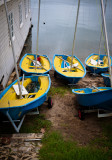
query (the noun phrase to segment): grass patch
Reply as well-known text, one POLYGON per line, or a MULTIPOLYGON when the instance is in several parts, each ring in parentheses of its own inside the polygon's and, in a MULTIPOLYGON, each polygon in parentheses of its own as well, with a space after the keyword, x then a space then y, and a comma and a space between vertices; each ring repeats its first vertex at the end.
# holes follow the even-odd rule
POLYGON ((99 149, 91 145, 84 147, 79 147, 75 142, 71 141, 65 141, 60 133, 56 132, 51 132, 53 133, 48 134, 47 133, 42 141, 43 142, 43 146, 40 150, 40 160, 110 160, 112 159, 112 155, 111 150, 109 151, 104 150, 100 148, 99 149))
POLYGON ((70 92, 70 88, 63 86, 65 87, 62 86, 60 87, 51 87, 48 93, 49 96, 53 96, 58 94, 62 96, 63 96, 68 92, 70 92))
MULTIPOLYGON (((41 128, 45 128, 46 132, 47 131, 49 130, 51 126, 51 122, 45 119, 45 116, 41 114, 37 115, 30 115, 32 116, 27 115, 24 120, 20 130, 20 133, 35 133, 40 132, 41 128)), ((9 134, 16 133, 16 132, 11 124, 12 123, 2 123, 3 120, 6 120, 6 118, 4 115, 0 120, 1 120, 0 127, 0 134, 9 134), (2 119, 3 118, 5 119, 2 119)), ((1 114, 0 116, 2 116, 1 114)), ((16 124, 17 126, 17 123, 16 124)))
POLYGON ((22 133, 35 133, 40 132, 41 127, 42 128, 45 128, 46 130, 50 130, 49 129, 51 126, 51 122, 47 120, 46 121, 44 115, 39 114, 37 117, 37 115, 35 116, 36 115, 31 116, 27 116, 27 118, 25 119, 20 131, 22 133))
POLYGON ((93 145, 97 147, 97 148, 101 148, 102 150, 106 150, 108 153, 111 149, 112 152, 112 125, 111 121, 109 122, 105 121, 107 122, 103 122, 102 126, 103 132, 103 136, 99 138, 97 138, 93 141, 90 143, 93 145))

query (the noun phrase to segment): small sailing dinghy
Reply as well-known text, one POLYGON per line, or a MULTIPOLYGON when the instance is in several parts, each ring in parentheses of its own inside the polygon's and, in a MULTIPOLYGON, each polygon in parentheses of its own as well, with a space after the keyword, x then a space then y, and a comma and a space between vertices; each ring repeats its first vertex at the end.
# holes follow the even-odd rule
MULTIPOLYGON (((101 54, 101 44, 102 36, 104 40, 103 34, 103 30, 105 30, 105 26, 103 25, 105 25, 103 21, 102 20, 102 24, 100 38, 99 47, 99 51, 98 53, 100 54, 93 53, 88 56, 85 61, 86 67, 89 71, 90 69, 91 74, 92 73, 100 74, 99 73, 107 72, 110 66, 109 67, 109 62, 112 67, 112 58, 110 55, 109 57, 107 52, 109 51, 105 48, 105 46, 104 44, 105 53, 107 53, 107 55, 105 54, 101 54)), ((105 1, 104 15, 106 12, 107 1, 105 1)), ((105 44, 105 41, 104 42, 105 44)))
MULTIPOLYGON (((87 57, 85 61, 86 66, 88 70, 89 70, 93 73, 99 74, 100 73, 107 72, 109 67, 108 62, 108 56, 106 55, 101 55, 93 53, 87 57)), ((112 58, 110 55, 110 61, 112 67, 112 58)))
POLYGON ((69 83, 73 84, 77 83, 80 79, 84 77, 86 73, 86 70, 84 66, 80 60, 75 56, 73 57, 72 70, 71 68, 71 64, 72 56, 62 55, 54 55, 53 62, 53 66, 56 72, 55 74, 58 74, 61 78, 66 79, 69 83))
POLYGON ((94 88, 89 88, 73 89, 72 92, 74 93, 79 104, 85 108, 81 108, 84 109, 86 108, 84 107, 97 107, 99 109, 103 109, 112 111, 112 88, 110 87, 92 87, 94 88))
MULTIPOLYGON (((105 110, 110 112, 111 110, 111 113, 105 113, 105 116, 103 113, 103 116, 101 114, 100 118, 101 116, 103 117, 110 116, 112 115, 112 77, 110 76, 111 84, 111 87, 94 87, 94 86, 91 88, 74 89, 72 91, 75 95, 79 104, 81 105, 83 110, 85 110, 87 106, 88 107, 96 107, 98 110, 101 109, 105 110)), ((109 76, 111 72, 111 66, 109 52, 108 38, 107 33, 105 17, 104 11, 103 0, 101 0, 102 16, 103 16, 104 30, 105 34, 106 46, 108 57, 109 72, 109 76)), ((82 119, 84 118, 82 114, 81 110, 79 110, 79 118, 82 119)))
POLYGON ((47 55, 39 55, 38 52, 38 46, 39 32, 39 28, 40 12, 40 0, 39 0, 38 17, 37 32, 37 43, 36 54, 32 54, 28 53, 23 56, 19 64, 19 65, 21 69, 25 75, 38 74, 38 75, 42 74, 46 74, 50 72, 48 71, 50 71, 52 66, 50 60, 47 55))
POLYGON ((22 58, 20 62, 20 67, 23 72, 25 75, 38 74, 38 75, 43 74, 47 74, 51 69, 51 63, 49 59, 46 55, 41 55, 43 56, 39 55, 32 54, 26 53, 28 54, 25 54, 22 58))
MULTIPOLYGON (((50 76, 46 74, 47 75, 39 75, 24 77, 25 76, 19 78, 18 67, 17 69, 16 58, 15 53, 14 46, 11 34, 11 28, 8 16, 8 12, 6 0, 4 0, 6 15, 7 20, 8 24, 9 35, 10 37, 12 50, 14 61, 15 68, 16 72, 17 80, 15 81, 4 90, 0 95, 0 112, 7 116, 9 120, 14 128, 16 132, 19 132, 20 128, 22 124, 26 113, 43 104, 46 99, 48 91, 49 91, 51 83, 50 76), (19 118, 20 122, 18 126, 17 127, 15 123, 19 118)), ((49 100, 50 103, 51 99, 51 97, 49 100)))
POLYGON ((78 20, 79 10, 80 4, 80 0, 78 0, 78 5, 77 12, 76 21, 75 28, 74 37, 72 49, 72 56, 70 55, 54 55, 53 60, 53 66, 55 71, 54 74, 55 78, 57 74, 62 78, 66 80, 70 83, 72 84, 76 84, 79 80, 85 76, 86 72, 86 70, 84 66, 80 60, 75 56, 74 55, 75 44, 76 34, 78 20))
POLYGON ((19 93, 18 84, 17 80, 15 81, 3 91, 0 95, 0 112, 1 112, 7 116, 7 114, 9 115, 11 119, 15 120, 20 119, 28 112, 44 103, 47 97, 47 94, 50 88, 51 82, 49 75, 45 74, 47 75, 26 76, 23 83, 22 77, 20 77, 20 83, 22 90, 22 99, 19 98, 19 93))

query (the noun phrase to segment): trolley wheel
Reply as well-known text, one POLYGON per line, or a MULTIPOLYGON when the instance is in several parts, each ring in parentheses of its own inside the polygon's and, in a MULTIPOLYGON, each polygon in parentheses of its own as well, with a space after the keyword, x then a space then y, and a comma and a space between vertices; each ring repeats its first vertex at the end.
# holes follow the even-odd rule
POLYGON ((83 110, 82 109, 78 109, 78 116, 80 120, 84 120, 85 118, 85 114, 83 110))
POLYGON ((56 71, 54 71, 54 72, 54 76, 56 79, 57 75, 56 71))
POLYGON ((52 102, 52 98, 50 97, 48 97, 48 107, 49 109, 52 108, 53 104, 52 102))

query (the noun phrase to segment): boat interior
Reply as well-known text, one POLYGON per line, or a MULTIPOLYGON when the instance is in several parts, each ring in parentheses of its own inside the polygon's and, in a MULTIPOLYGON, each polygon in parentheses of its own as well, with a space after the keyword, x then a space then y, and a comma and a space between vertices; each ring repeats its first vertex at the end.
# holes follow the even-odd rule
MULTIPOLYGON (((104 67, 108 67, 108 57, 103 55, 93 55, 91 56, 87 59, 86 64, 90 66, 94 66, 103 68, 104 67)), ((110 61, 111 63, 111 58, 110 61)))
POLYGON ((21 68, 27 72, 30 72, 35 73, 33 72, 39 73, 43 73, 50 69, 50 63, 48 59, 46 57, 42 56, 37 56, 37 61, 35 61, 36 57, 36 55, 27 55, 23 60, 21 66, 21 68))
POLYGON ((73 58, 72 69, 71 66, 72 57, 64 55, 59 56, 61 55, 57 56, 55 56, 54 61, 54 65, 57 71, 67 76, 74 77, 74 76, 77 77, 82 77, 84 74, 84 69, 80 62, 74 57, 73 58))
MULTIPOLYGON (((41 96, 47 91, 49 84, 49 78, 46 76, 42 76, 36 77, 36 76, 32 78, 27 78, 24 80, 23 85, 27 91, 27 94, 22 95, 22 99, 19 99, 19 97, 16 93, 13 86, 13 84, 6 93, 1 97, 0 104, 0 108, 8 107, 21 106, 26 104, 32 101, 33 100, 34 100, 41 96)), ((18 83, 17 81, 14 85, 17 85, 18 83)), ((22 86, 22 81, 20 83, 22 86)))

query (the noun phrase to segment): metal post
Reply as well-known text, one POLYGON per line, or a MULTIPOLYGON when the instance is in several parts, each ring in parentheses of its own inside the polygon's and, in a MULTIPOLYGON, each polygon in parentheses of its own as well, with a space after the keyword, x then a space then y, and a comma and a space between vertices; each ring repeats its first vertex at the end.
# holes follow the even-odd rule
POLYGON ((71 68, 72 70, 73 58, 75 46, 76 33, 77 29, 77 25, 79 12, 80 2, 80 0, 78 0, 78 3, 77 14, 75 28, 74 37, 72 51, 72 57, 71 64, 71 68))
MULTIPOLYGON (((101 46, 101 42, 103 34, 104 26, 102 21, 101 32, 100 38, 99 49, 99 53, 100 55, 101 46)), ((106 0, 105 4, 104 15, 106 12, 107 0, 106 0)), ((105 47, 105 46, 104 45, 104 47, 105 47)))
POLYGON ((17 133, 19 133, 19 131, 21 127, 25 117, 25 115, 23 116, 18 126, 18 128, 16 125, 14 121, 8 112, 7 110, 6 114, 9 120, 17 133))
POLYGON ((104 27, 105 37, 106 41, 106 45, 108 57, 109 71, 110 78, 111 88, 112 86, 112 80, 111 69, 110 56, 109 49, 108 40, 107 31, 105 18, 104 9, 103 0, 101 0, 101 5, 103 18, 104 27))
POLYGON ((37 59, 38 47, 39 35, 39 27, 40 15, 40 0, 39 0, 38 5, 38 18, 37 31, 37 43, 36 56, 36 61, 37 59))
POLYGON ((20 99, 22 99, 22 94, 20 84, 19 75, 17 67, 15 54, 13 41, 12 38, 11 32, 11 28, 8 16, 8 11, 7 7, 6 0, 4 0, 5 7, 6 15, 8 26, 9 34, 11 42, 12 50, 14 61, 14 62, 16 73, 17 78, 18 82, 19 91, 20 95, 20 99))

